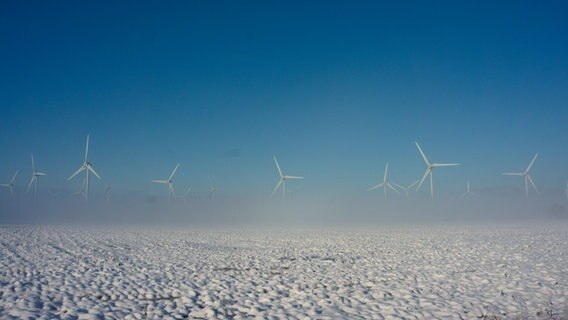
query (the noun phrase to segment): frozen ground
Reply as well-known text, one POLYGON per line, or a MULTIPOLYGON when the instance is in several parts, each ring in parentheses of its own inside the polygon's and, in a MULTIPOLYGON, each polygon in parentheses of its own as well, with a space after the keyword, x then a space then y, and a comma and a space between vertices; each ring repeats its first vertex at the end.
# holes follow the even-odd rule
POLYGON ((566 319, 568 311, 568 227, 558 225, 554 227, 430 227, 368 231, 288 232, 223 232, 147 230, 109 231, 95 229, 0 226, 0 319, 46 318, 85 319, 249 318, 253 317, 290 319, 373 319, 416 318, 473 319, 477 318, 528 319, 551 318, 566 319))

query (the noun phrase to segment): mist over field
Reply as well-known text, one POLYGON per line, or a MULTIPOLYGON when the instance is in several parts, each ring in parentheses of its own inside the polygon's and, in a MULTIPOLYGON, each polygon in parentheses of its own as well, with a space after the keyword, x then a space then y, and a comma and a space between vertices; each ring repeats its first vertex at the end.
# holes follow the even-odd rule
POLYGON ((46 195, 40 197, 36 205, 27 198, 7 198, 0 205, 0 223, 34 224, 121 225, 160 225, 164 226, 221 228, 232 227, 302 227, 319 228, 342 227, 368 227, 386 225, 411 225, 447 223, 531 222, 568 219, 567 201, 556 195, 545 195, 535 199, 526 199, 520 195, 501 196, 445 197, 433 200, 421 194, 412 194, 410 199, 391 194, 385 202, 381 193, 351 196, 321 197, 289 197, 283 201, 280 197, 218 197, 212 200, 208 197, 169 201, 163 197, 142 194, 116 195, 109 202, 101 195, 94 195, 87 205, 80 197, 57 197, 46 195))

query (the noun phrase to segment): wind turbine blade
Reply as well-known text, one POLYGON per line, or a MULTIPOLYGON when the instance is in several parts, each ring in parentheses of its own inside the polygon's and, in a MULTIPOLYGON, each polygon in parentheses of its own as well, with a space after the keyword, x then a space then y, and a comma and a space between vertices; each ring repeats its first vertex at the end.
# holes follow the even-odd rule
POLYGON ((173 184, 171 183, 169 183, 169 190, 171 193, 173 197, 173 199, 176 199, 176 196, 173 188, 173 184))
POLYGON ((371 191, 381 187, 384 185, 384 182, 381 183, 370 188, 365 191, 371 191))
POLYGON ((185 192, 183 196, 184 198, 187 197, 191 190, 191 187, 189 187, 186 192, 185 192))
POLYGON ((298 176, 284 176, 288 179, 304 179, 304 177, 298 176))
POLYGON ((173 171, 170 176, 168 180, 171 181, 173 178, 177 170, 180 165, 179 163, 178 163, 173 171))
POLYGON ((411 184, 410 185, 406 187, 406 189, 410 189, 411 188, 420 182, 420 180, 417 180, 411 184))
POLYGON ((271 196, 275 194, 278 190, 283 181, 281 178, 273 190, 272 194, 271 195, 271 196))
POLYGON ((387 161, 385 168, 384 177, 383 183, 384 182, 388 181, 387 180, 388 172, 388 165, 389 165, 387 161))
POLYGON ((101 179, 99 175, 97 173, 92 166, 89 165, 88 167, 88 171, 89 169, 99 180, 101 179))
POLYGON ((87 134, 86 146, 85 153, 84 162, 86 163, 88 158, 89 144, 89 140, 90 136, 88 135, 87 134))
POLYGON ((166 180, 152 180, 152 182, 157 183, 163 184, 167 184, 169 182, 166 180))
POLYGON ((423 184, 423 183, 429 174, 430 174, 431 170, 429 167, 425 172, 423 176, 418 185, 417 190, 417 191, 421 189, 421 187, 423 184))
POLYGON ((526 170, 526 172, 529 172, 538 156, 538 152, 533 158, 526 170))
POLYGON ((16 176, 18 175, 18 171, 16 171, 12 178, 10 182, 10 185, 12 185, 15 180, 16 176))
POLYGON ((406 190, 405 191, 408 189, 398 184, 393 182, 394 185, 402 190, 406 190))
POLYGON ((433 167, 445 167, 458 166, 461 164, 457 163, 453 163, 439 164, 436 163, 431 165, 433 167))
POLYGON ((35 164, 33 154, 31 154, 32 170, 33 173, 35 173, 35 164))
POLYGON ((86 167, 83 164, 78 170, 67 179, 68 181, 72 179, 81 172, 85 170, 86 167))
POLYGON ((502 173, 502 175, 517 176, 522 176, 525 174, 523 173, 502 173))
POLYGON ((539 193, 538 189, 532 179, 530 175, 527 175, 527 177, 530 183, 536 192, 537 193, 539 193))
POLYGON ((28 187, 26 193, 29 193, 29 191, 31 188, 31 187, 33 184, 36 178, 36 176, 32 176, 32 177, 29 184, 28 183, 28 187))
POLYGON ((397 193, 398 194, 400 194, 399 190, 398 190, 395 188, 389 183, 387 183, 386 186, 397 193))
POLYGON ((277 160, 275 156, 273 156, 274 160, 275 163, 280 177, 284 177, 283 176, 281 169, 277 160))
POLYGON ((423 159, 427 166, 430 166, 430 164, 424 153, 421 148, 419 144, 415 140, 415 143, 423 159))

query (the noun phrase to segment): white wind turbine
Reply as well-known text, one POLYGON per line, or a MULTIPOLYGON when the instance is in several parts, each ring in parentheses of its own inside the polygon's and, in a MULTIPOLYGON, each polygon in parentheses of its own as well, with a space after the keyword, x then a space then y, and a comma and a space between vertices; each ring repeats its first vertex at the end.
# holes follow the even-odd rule
POLYGON ((516 176, 520 176, 524 177, 525 183, 525 194, 527 198, 529 194, 529 181, 532 186, 537 194, 539 193, 537 188, 532 179, 530 175, 530 170, 534 164, 537 157, 538 157, 538 152, 533 158, 526 170, 524 172, 508 173, 503 173, 503 175, 516 176))
POLYGON ((427 167, 425 172, 417 188, 417 192, 421 187, 425 179, 429 176, 430 176, 430 192, 432 200, 434 198, 433 175, 433 171, 435 168, 444 167, 458 166, 460 164, 456 163, 430 163, 422 150, 420 146, 416 141, 415 143, 427 167))
POLYGON ((369 191, 379 188, 383 188, 384 190, 384 196, 386 201, 387 197, 387 189, 389 188, 399 194, 400 194, 400 192, 392 186, 388 180, 388 161, 385 168, 385 170, 383 182, 380 183, 366 190, 369 191))
POLYGON ((13 197, 13 192, 14 182, 16 177, 18 173, 18 171, 17 170, 8 184, 0 184, 0 187, 7 187, 9 189, 11 197, 12 195, 13 197))
POLYGON ((304 177, 296 176, 283 175, 277 160, 275 156, 273 157, 274 161, 278 171, 280 179, 279 180, 272 193, 273 196, 278 190, 282 185, 283 195, 283 199, 285 199, 286 189, 286 181, 290 179, 292 180, 295 179, 304 179, 304 177))
POLYGON ((476 196, 476 194, 470 191, 470 182, 468 179, 466 186, 466 192, 462 194, 462 197, 471 196, 476 196))
POLYGON ((168 186, 168 199, 171 200, 173 195, 174 200, 176 197, 173 187, 173 178, 180 164, 178 163, 171 174, 167 180, 152 180, 152 182, 162 184, 164 184, 168 186))
POLYGON ((184 201, 184 203, 186 203, 192 188, 190 186, 186 191, 182 197, 184 201))
POLYGON ((413 187, 420 182, 420 180, 416 180, 416 181, 405 187, 400 185, 396 183, 392 183, 396 186, 404 191, 405 191, 405 196, 408 200, 408 195, 409 195, 408 191, 413 187))
POLYGON ((85 199, 85 201, 88 201, 89 191, 90 173, 93 173, 98 179, 102 179, 100 177, 94 169, 91 163, 88 159, 89 143, 89 135, 87 135, 85 154, 83 163, 78 170, 67 179, 68 181, 72 179, 81 172, 86 171, 86 175, 84 179, 84 187, 82 191, 84 195, 85 199))
POLYGON ((86 177, 84 177, 82 182, 81 187, 78 191, 72 193, 71 195, 74 196, 80 195, 84 200, 85 198, 85 189, 86 177))
POLYGON ((35 164, 33 154, 31 154, 32 170, 32 177, 28 186, 26 193, 30 193, 28 192, 35 183, 34 194, 34 200, 37 200, 38 184, 38 180, 40 176, 45 176, 46 174, 41 172, 37 172, 35 168, 35 164))
POLYGON ((210 186, 211 186, 209 195, 211 200, 213 200, 215 199, 215 195, 217 191, 215 184, 211 176, 209 176, 210 186))

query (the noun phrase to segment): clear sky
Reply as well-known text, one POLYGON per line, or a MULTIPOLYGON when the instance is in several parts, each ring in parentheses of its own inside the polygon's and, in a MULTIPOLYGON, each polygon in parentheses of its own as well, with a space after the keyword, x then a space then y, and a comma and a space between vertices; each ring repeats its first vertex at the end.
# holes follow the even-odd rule
MULTIPOLYGON (((100 175, 117 189, 166 194, 149 180, 166 178, 177 162, 182 162, 176 181, 178 193, 189 186, 204 192, 208 187, 207 176, 212 173, 221 192, 234 195, 269 194, 278 178, 271 157, 276 155, 286 173, 307 177, 292 188, 307 194, 359 193, 381 180, 385 163, 389 160, 393 180, 405 185, 420 177, 425 168, 413 143, 417 139, 433 162, 462 162, 462 166, 439 171, 436 177, 439 192, 461 194, 469 177, 474 188, 522 186, 522 178, 500 176, 501 172, 523 170, 536 152, 540 153, 532 176, 541 189, 562 189, 568 176, 568 5, 563 1, 522 1, 498 3, 494 1, 373 1, 365 2, 343 1, 185 1, 173 2, 121 1, 2 1, 0 8, 0 180, 8 180, 14 170, 20 170, 18 185, 28 184, 30 173, 29 153, 34 152, 38 168, 49 174, 42 181, 43 186, 78 189, 81 181, 65 182, 81 163, 86 134, 91 134, 91 160, 100 175)), ((94 181, 92 189, 104 190, 103 184, 94 181)))

